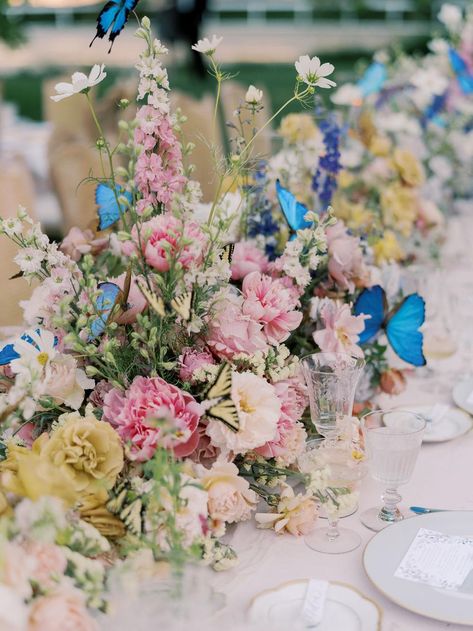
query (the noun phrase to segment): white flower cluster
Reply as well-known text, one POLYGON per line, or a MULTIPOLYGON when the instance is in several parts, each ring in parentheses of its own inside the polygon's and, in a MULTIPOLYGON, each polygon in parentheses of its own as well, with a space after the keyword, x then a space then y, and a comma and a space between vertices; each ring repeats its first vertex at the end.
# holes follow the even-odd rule
POLYGON ((168 93, 170 88, 167 71, 162 64, 159 58, 162 55, 168 54, 168 49, 157 39, 152 39, 149 19, 146 17, 142 19, 141 26, 135 33, 136 36, 145 40, 148 44, 148 48, 140 54, 140 60, 136 67, 140 74, 138 89, 138 99, 142 100, 146 99, 147 104, 168 115, 170 110, 169 95, 168 93))
POLYGON ((35 501, 28 499, 23 499, 15 508, 15 524, 22 536, 30 538, 46 543, 54 543, 56 539, 58 532, 66 530, 67 525, 67 521, 62 502, 59 498, 44 496, 35 501))

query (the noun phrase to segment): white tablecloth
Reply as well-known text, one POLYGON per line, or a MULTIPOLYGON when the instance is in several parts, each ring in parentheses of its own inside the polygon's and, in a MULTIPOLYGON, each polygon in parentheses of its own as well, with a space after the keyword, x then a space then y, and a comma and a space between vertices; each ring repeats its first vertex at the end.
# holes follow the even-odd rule
MULTIPOLYGON (((359 513, 342 520, 342 524, 355 530, 362 536, 363 544, 356 550, 346 554, 334 555, 317 553, 306 547, 303 540, 287 535, 278 536, 273 531, 258 531, 253 521, 238 525, 231 542, 241 557, 241 567, 213 578, 214 588, 226 595, 226 606, 219 616, 222 621, 222 629, 232 629, 232 623, 244 630, 244 615, 251 599, 257 593, 289 580, 309 577, 348 583, 378 603, 383 611, 383 631, 433 631, 443 629, 461 630, 467 627, 442 623, 411 613, 388 600, 370 582, 364 571, 362 561, 364 546, 375 534, 360 524, 359 513)), ((423 444, 411 482, 400 488, 405 508, 412 505, 458 509, 473 509, 473 430, 450 442, 423 444)), ((466 230, 473 250, 473 205, 469 219, 453 220, 450 230, 451 235, 445 249, 450 256, 446 276, 450 290, 455 292, 473 291, 473 265, 467 262, 470 253, 464 251, 460 257, 459 233, 466 230)), ((429 380, 412 377, 405 392, 397 397, 383 396, 380 402, 383 407, 417 405, 451 401, 449 391, 439 392, 438 388, 429 388, 429 380)), ((378 504, 383 488, 368 477, 363 482, 360 499, 360 511, 378 504)), ((458 369, 458 359, 447 360, 446 380, 458 369)))

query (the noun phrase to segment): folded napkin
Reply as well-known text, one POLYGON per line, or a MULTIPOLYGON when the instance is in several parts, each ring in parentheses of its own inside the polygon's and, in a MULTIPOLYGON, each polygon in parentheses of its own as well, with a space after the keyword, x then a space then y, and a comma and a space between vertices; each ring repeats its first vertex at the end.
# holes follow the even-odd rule
POLYGON ((318 624, 322 621, 324 613, 324 608, 329 584, 328 581, 310 579, 307 588, 302 611, 302 617, 305 623, 309 626, 314 626, 318 624))

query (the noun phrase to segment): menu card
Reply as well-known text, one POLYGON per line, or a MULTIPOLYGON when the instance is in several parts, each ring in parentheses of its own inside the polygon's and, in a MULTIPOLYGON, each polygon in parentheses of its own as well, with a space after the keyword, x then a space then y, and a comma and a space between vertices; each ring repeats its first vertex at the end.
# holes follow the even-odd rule
POLYGON ((468 575, 473 569, 473 537, 447 535, 439 532, 422 528, 418 532, 401 562, 395 573, 395 577, 427 584, 431 586, 448 590, 455 590, 461 587, 468 575))

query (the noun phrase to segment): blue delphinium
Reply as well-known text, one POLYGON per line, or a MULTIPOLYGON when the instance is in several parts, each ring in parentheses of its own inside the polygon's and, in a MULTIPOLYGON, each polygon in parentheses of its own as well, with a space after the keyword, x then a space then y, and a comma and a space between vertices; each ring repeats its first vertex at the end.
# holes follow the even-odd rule
POLYGON ((323 140, 325 148, 325 154, 319 160, 318 167, 313 177, 312 184, 312 190, 317 193, 319 199, 322 212, 326 210, 330 204, 334 193, 337 187, 337 176, 341 168, 340 157, 340 145, 341 129, 334 116, 329 114, 326 118, 322 119, 319 123, 319 127, 323 135, 323 140))
POLYGON ((254 183, 251 187, 249 194, 250 208, 248 219, 247 235, 251 238, 263 237, 265 244, 265 253, 271 259, 275 258, 277 241, 277 234, 279 231, 279 225, 275 220, 272 213, 272 204, 266 195, 267 174, 266 173, 266 163, 262 161, 259 164, 254 174, 254 183))

